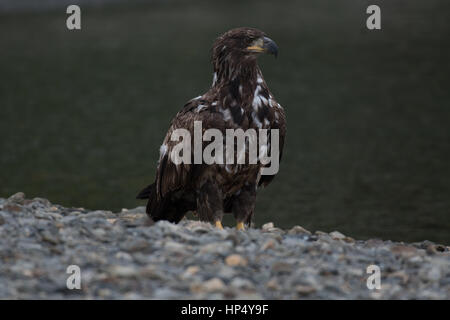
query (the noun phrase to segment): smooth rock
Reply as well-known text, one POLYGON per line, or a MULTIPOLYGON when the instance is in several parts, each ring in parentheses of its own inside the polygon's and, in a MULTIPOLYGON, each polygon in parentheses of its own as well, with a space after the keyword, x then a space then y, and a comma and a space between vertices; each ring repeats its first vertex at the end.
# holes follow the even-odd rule
POLYGON ((307 230, 300 226, 295 226, 289 230, 288 233, 290 235, 304 234, 311 235, 311 232, 307 230))
POLYGON ((246 266, 248 263, 247 259, 238 254, 233 254, 226 257, 225 261, 227 265, 232 267, 239 266, 246 266))
POLYGON ((262 230, 266 231, 267 230, 274 228, 274 226, 273 222, 268 222, 270 223, 267 223, 262 226, 262 230))
POLYGON ((25 194, 22 192, 18 192, 10 196, 10 197, 6 200, 11 203, 23 204, 25 199, 25 194))
POLYGON ((334 231, 330 233, 330 237, 331 235, 332 239, 337 240, 342 240, 346 238, 347 237, 343 234, 337 231, 334 231))
POLYGON ((223 291, 226 287, 224 283, 221 279, 217 278, 213 278, 203 283, 198 283, 191 286, 191 291, 195 293, 209 293, 214 292, 223 291))

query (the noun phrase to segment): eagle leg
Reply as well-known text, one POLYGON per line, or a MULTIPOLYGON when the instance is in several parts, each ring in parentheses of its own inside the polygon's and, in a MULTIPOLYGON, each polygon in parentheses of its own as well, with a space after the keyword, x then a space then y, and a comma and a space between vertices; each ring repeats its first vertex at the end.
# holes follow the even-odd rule
POLYGON ((216 220, 218 221, 215 221, 215 226, 219 229, 223 229, 223 228, 222 224, 220 220, 216 220))
POLYGON ((253 185, 248 185, 241 189, 241 192, 237 195, 233 197, 232 209, 235 218, 237 222, 236 228, 239 230, 245 230, 244 224, 250 227, 254 210, 256 198, 256 190, 255 185, 251 184, 253 185))
POLYGON ((197 195, 197 209, 198 215, 201 221, 207 221, 211 223, 214 223, 217 228, 224 229, 221 222, 223 217, 223 198, 222 193, 218 186, 214 182, 208 181, 202 185, 197 195))

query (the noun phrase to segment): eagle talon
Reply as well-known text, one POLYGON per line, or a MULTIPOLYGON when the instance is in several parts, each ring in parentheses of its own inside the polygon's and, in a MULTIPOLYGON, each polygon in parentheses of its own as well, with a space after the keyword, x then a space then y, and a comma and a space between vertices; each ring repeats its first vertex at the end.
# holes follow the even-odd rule
POLYGON ((239 230, 245 230, 244 223, 242 222, 238 222, 236 227, 238 231, 239 230))
POLYGON ((216 221, 215 223, 215 227, 219 229, 223 230, 223 227, 221 221, 216 221))

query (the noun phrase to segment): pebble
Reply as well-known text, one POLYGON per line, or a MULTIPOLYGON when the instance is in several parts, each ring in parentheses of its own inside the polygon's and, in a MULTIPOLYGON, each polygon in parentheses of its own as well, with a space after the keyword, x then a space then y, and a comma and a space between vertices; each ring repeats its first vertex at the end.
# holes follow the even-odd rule
POLYGON ((250 280, 242 278, 235 278, 231 281, 230 286, 241 289, 254 289, 254 285, 253 284, 250 280))
POLYGON ((232 267, 239 266, 245 266, 249 263, 248 262, 245 258, 238 254, 233 254, 226 257, 225 261, 227 265, 232 267))
POLYGON ((7 202, 12 203, 14 203, 23 204, 25 199, 25 194, 22 192, 18 192, 14 194, 7 199, 7 202))
POLYGON ((330 236, 335 240, 342 240, 346 238, 347 237, 343 234, 337 231, 334 231, 330 233, 330 236))
POLYGON ((405 257, 411 257, 417 255, 417 250, 416 248, 412 246, 400 245, 395 245, 391 247, 391 251, 396 254, 405 257))
POLYGON ((236 274, 236 269, 232 267, 224 265, 225 266, 220 267, 220 268, 217 272, 217 276, 218 276, 223 279, 229 279, 233 278, 236 274))
POLYGON ((54 234, 47 230, 46 230, 41 233, 42 240, 55 245, 59 243, 60 243, 60 239, 54 234))
POLYGON ((135 267, 131 266, 122 266, 118 265, 111 268, 110 272, 112 276, 119 277, 133 277, 138 275, 137 269, 135 267))
POLYGON ((272 222, 268 222, 270 223, 267 223, 262 226, 262 230, 266 231, 270 229, 274 228, 274 224, 272 222))
POLYGON ((200 271, 200 268, 197 266, 189 266, 186 270, 183 275, 186 277, 192 276, 193 275, 200 271))
POLYGON ((277 274, 289 273, 292 272, 292 267, 290 264, 280 261, 278 262, 273 263, 272 267, 272 271, 277 274))
POLYGON ((266 284, 266 287, 270 290, 279 290, 280 287, 278 282, 277 279, 273 278, 274 279, 270 279, 266 284))
POLYGON ((294 288, 295 292, 296 292, 301 295, 309 295, 316 292, 317 289, 311 286, 301 285, 296 285, 294 288))
POLYGON ((221 279, 217 278, 214 278, 209 280, 202 283, 197 283, 192 285, 191 288, 191 292, 196 293, 209 293, 214 292, 223 291, 226 287, 224 283, 221 279))
POLYGON ((264 251, 270 249, 275 249, 277 245, 277 242, 273 239, 267 239, 269 240, 265 241, 261 247, 261 251, 264 251))
POLYGON ((115 256, 116 258, 121 260, 132 261, 133 259, 131 255, 125 252, 120 251, 115 254, 115 256))
POLYGON ((230 251, 230 250, 233 246, 231 241, 225 241, 223 242, 215 242, 204 245, 200 247, 200 253, 208 254, 209 253, 214 253, 225 254, 230 251))
POLYGON ((311 232, 307 230, 300 226, 295 226, 289 230, 288 233, 289 235, 293 235, 304 234, 311 235, 311 232))
POLYGON ((300 226, 295 226, 286 231, 276 227, 272 222, 264 224, 261 229, 251 228, 242 232, 236 232, 235 228, 216 229, 209 223, 183 219, 178 225, 163 221, 150 224, 143 206, 115 213, 104 210, 89 210, 82 208, 65 208, 42 198, 26 199, 24 193, 17 193, 6 199, 0 197, 0 299, 63 299, 75 297, 81 299, 293 299, 450 299, 450 247, 427 241, 410 244, 378 239, 356 240, 337 231, 327 233, 319 231, 312 233, 300 226), (75 293, 66 290, 67 268, 76 264, 81 270, 83 291, 75 293), (366 288, 367 267, 372 264, 379 265, 382 273, 382 289, 373 291, 366 288))

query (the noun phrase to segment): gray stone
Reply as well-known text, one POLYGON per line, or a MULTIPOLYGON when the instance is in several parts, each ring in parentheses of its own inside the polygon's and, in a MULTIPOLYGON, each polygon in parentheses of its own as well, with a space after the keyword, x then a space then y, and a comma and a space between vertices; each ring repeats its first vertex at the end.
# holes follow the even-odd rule
POLYGON ((298 225, 286 232, 269 223, 258 229, 251 228, 242 232, 234 228, 216 229, 211 224, 185 219, 176 225, 163 220, 150 226, 143 221, 147 218, 142 207, 114 212, 100 210, 92 211, 81 208, 65 208, 40 198, 28 200, 20 193, 6 199, 0 198, 0 299, 190 299, 446 299, 450 299, 450 252, 448 247, 427 241, 410 244, 374 239, 366 241, 352 239, 336 231, 331 233, 319 232, 312 234, 298 225), (368 290, 365 285, 367 278, 366 268, 371 264, 378 264, 382 271, 382 289, 378 291, 368 290), (83 290, 75 292, 66 289, 67 269, 72 264, 81 268, 83 290))
POLYGON ((10 196, 10 197, 6 200, 11 203, 23 204, 25 199, 25 194, 22 192, 18 192, 10 196))

